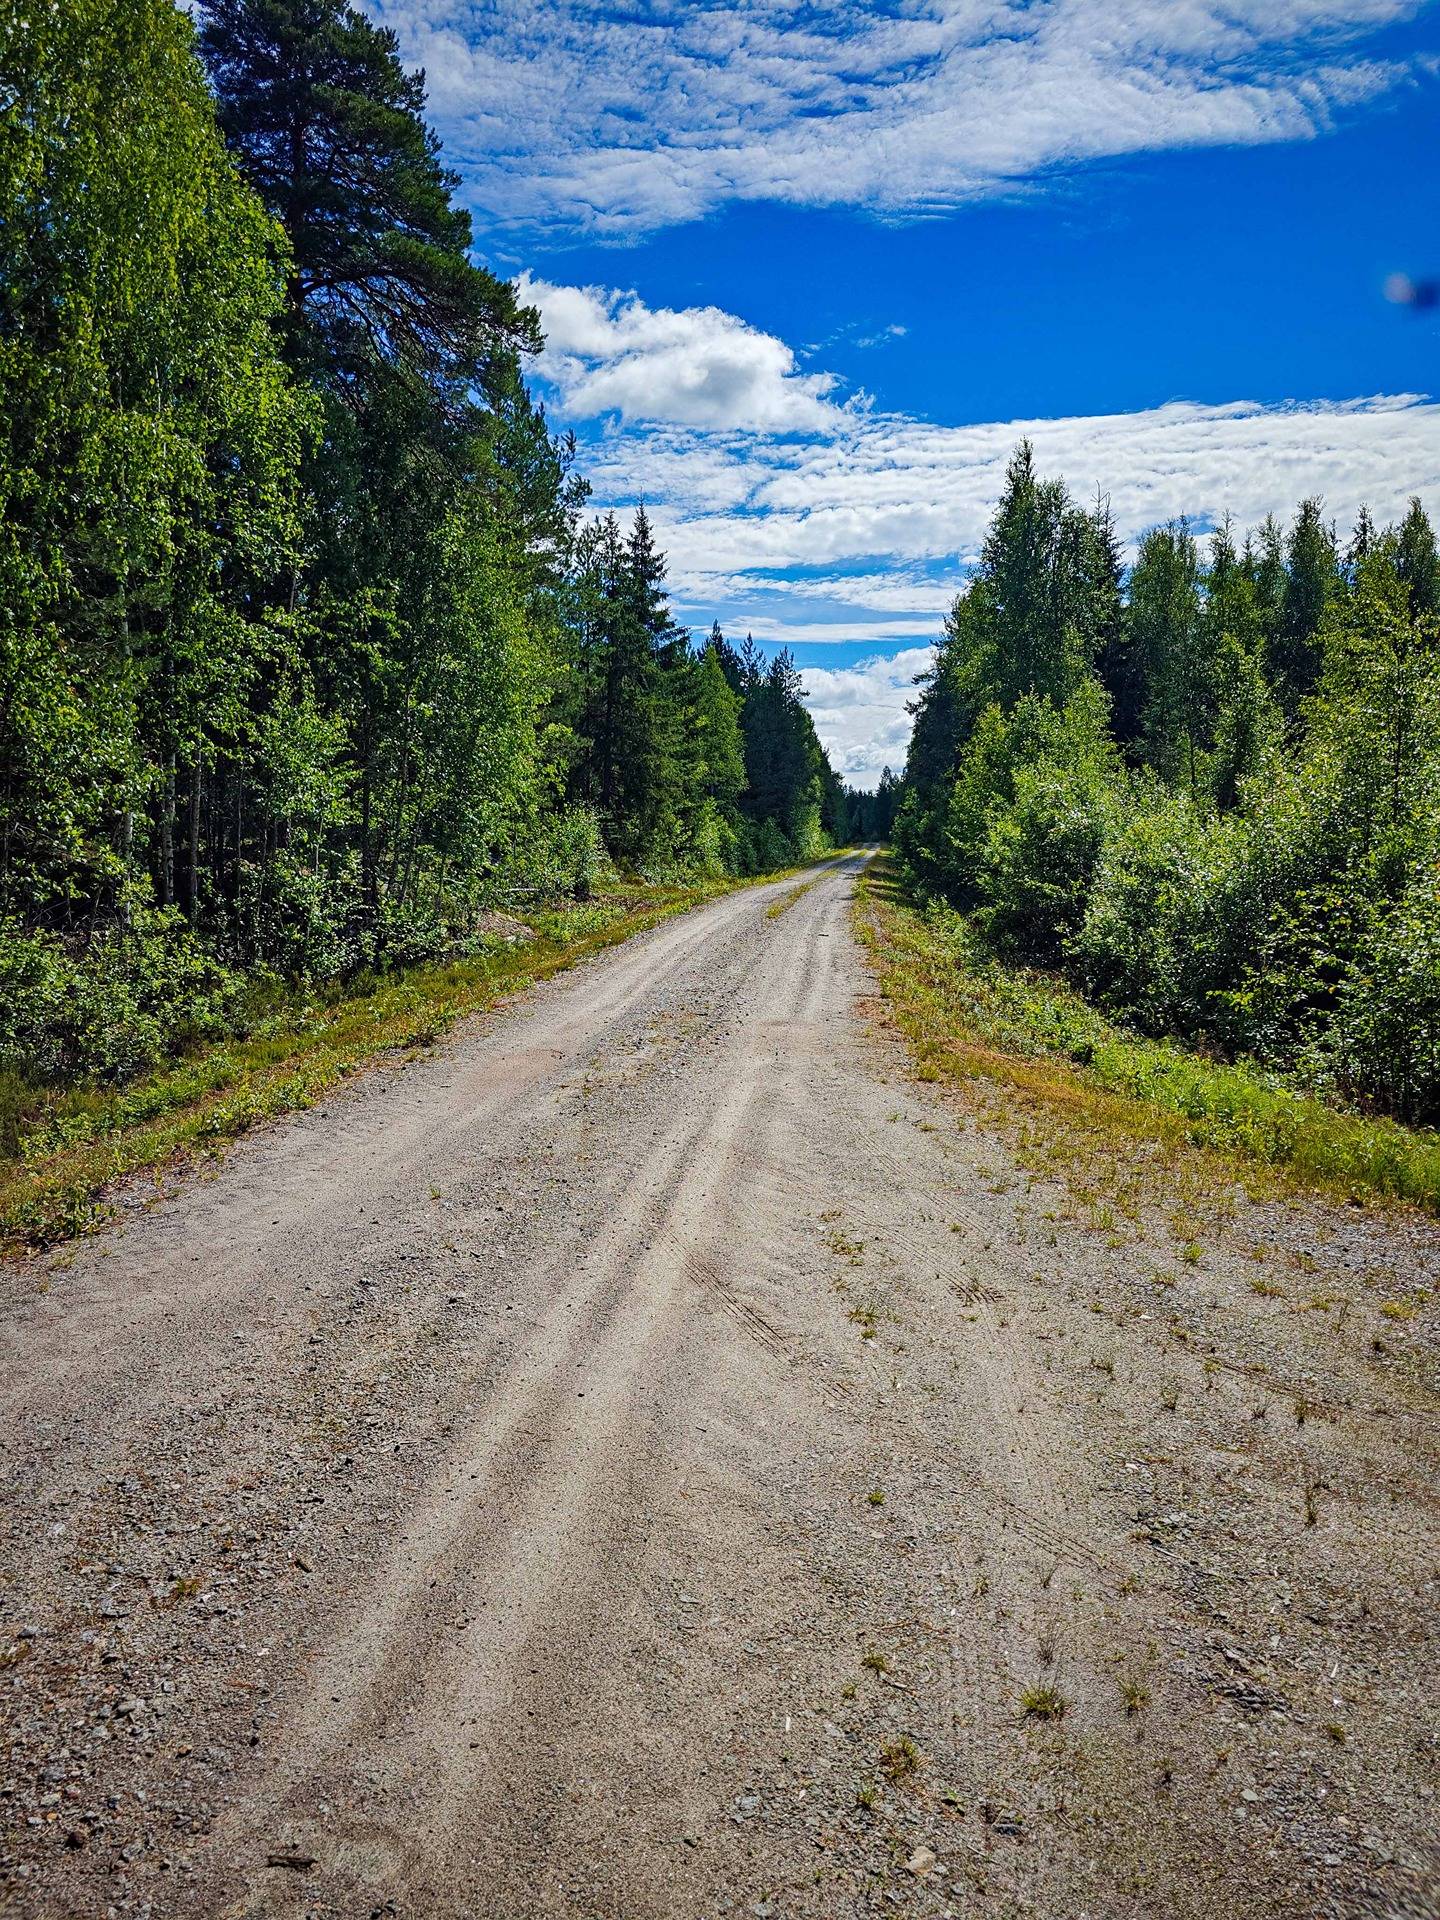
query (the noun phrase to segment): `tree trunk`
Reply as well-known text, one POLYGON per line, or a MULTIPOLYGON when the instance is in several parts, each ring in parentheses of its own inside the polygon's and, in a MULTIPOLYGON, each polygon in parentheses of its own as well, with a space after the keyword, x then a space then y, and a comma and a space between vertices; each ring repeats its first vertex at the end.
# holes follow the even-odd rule
POLYGON ((161 904, 166 907, 173 905, 175 897, 175 832, 177 799, 175 758, 173 749, 166 754, 165 782, 160 827, 160 888, 161 904))
POLYGON ((197 924, 198 912, 202 778, 198 764, 193 772, 190 799, 186 916, 192 927, 197 924))

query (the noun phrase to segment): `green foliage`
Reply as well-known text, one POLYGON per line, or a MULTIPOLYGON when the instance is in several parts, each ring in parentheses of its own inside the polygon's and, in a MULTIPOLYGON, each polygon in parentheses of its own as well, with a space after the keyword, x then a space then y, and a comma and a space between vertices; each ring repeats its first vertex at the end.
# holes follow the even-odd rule
MULTIPOLYGON (((106 1213, 105 1191, 120 1175, 152 1169, 159 1179, 179 1158, 215 1150, 272 1115, 306 1107, 350 1074, 395 1049, 429 1045, 459 1018, 714 895, 710 884, 661 889, 609 883, 604 894, 584 903, 564 902, 527 912, 535 937, 519 944, 480 938, 468 955, 315 991, 250 986, 236 1017, 243 1036, 187 1047, 183 1058, 120 1085, 43 1086, 13 1069, 0 1069, 0 1248, 41 1245, 93 1227, 106 1213)), ((122 990, 133 991, 129 969, 121 972, 122 990)))
POLYGON ((1334 1014, 1318 1045, 1318 1062, 1344 1090, 1408 1120, 1425 1120, 1440 1114, 1440 872, 1433 858, 1419 863, 1392 913, 1376 919, 1360 942, 1337 995, 1334 1014))
POLYGON ((609 863, 597 816, 587 807, 575 806, 543 814, 509 854, 502 868, 502 893, 513 900, 571 898, 582 900, 590 898, 609 863))
POLYGON ((1428 610, 1434 538, 1417 504, 1399 529, 1382 533, 1363 515, 1343 565, 1316 501, 1303 504, 1287 537, 1270 521, 1238 551, 1228 524, 1214 534, 1205 566, 1186 527, 1158 528, 1143 539, 1128 585, 1122 627, 1095 655, 1109 698, 1081 674, 1059 699, 1016 687, 1008 613, 988 601, 986 580, 1021 577, 1033 548, 1033 517, 1017 514, 1013 494, 1050 498, 1024 461, 1013 467, 979 573, 952 613, 923 689, 895 839, 914 883, 964 910, 991 950, 1062 970, 1110 1013, 1150 1035, 1178 1034, 1235 1058, 1247 1054, 1338 1096, 1425 1123, 1440 1118, 1435 925, 1440 833, 1440 621, 1428 610))
POLYGON ((581 529, 585 488, 522 378, 522 355, 541 347, 537 315, 471 255, 472 231, 424 114, 424 79, 400 65, 397 37, 344 0, 208 0, 199 37, 170 0, 44 0, 0 31, 0 704, 0 1069, 23 1077, 122 1079, 240 1015, 241 980, 317 983, 468 952, 488 904, 589 896, 614 858, 651 875, 722 877, 815 856, 849 828, 850 804, 819 747, 792 667, 737 655, 717 633, 698 655, 668 610, 662 557, 645 516, 581 529))
POLYGON ((73 0, 8 17, 3 66, 11 81, 0 110, 0 790, 0 912, 61 927, 120 911, 138 873, 148 870, 163 901, 176 897, 176 805, 222 757, 244 751, 266 679, 280 670, 294 636, 277 615, 278 583, 300 542, 298 464, 314 415, 285 377, 270 328, 282 305, 275 230, 226 157, 185 18, 164 0, 73 0))
POLYGON ((1183 790, 1168 789, 1159 781, 1134 780, 1095 868, 1093 884, 1070 954, 1075 973, 1107 1007, 1131 1014, 1146 1031, 1203 1033, 1214 1023, 1210 995, 1223 973, 1226 924, 1221 906, 1233 833, 1227 822, 1205 815, 1183 790))
POLYGON ((0 927, 0 1058, 32 1080, 95 1077, 107 1080, 125 1079, 200 1038, 223 1033, 238 1014, 242 981, 207 954, 174 909, 140 912, 87 945, 76 946, 51 933, 29 933, 12 923, 0 927))
POLYGON ((877 950, 885 993, 919 1050, 923 1068, 938 1076, 980 1075, 1010 1083, 1022 1097, 1053 1103, 1068 1120, 1085 1119, 1103 1136, 1176 1138, 1354 1194, 1382 1193, 1440 1211, 1440 1137, 1380 1119, 1338 1111, 1253 1062, 1217 1063, 1169 1040, 1144 1038, 1108 1019, 1055 977, 998 961, 970 918, 935 902, 918 911, 884 895, 883 884, 866 879, 865 887, 879 903, 878 921, 864 930, 877 950))
POLYGON ((1144 692, 1138 722, 1145 760, 1170 782, 1185 780, 1193 791, 1197 785, 1197 751, 1210 729, 1215 698, 1214 655, 1207 642, 1200 595, 1200 565, 1195 542, 1184 522, 1151 530, 1143 539, 1130 581, 1129 602, 1130 645, 1144 692))

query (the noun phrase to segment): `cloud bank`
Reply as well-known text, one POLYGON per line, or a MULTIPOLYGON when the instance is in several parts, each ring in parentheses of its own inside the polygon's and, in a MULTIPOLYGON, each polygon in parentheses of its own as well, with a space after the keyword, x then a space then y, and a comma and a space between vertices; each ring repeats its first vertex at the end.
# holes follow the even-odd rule
POLYGON ((733 200, 864 207, 886 215, 924 215, 1004 192, 1057 167, 1145 151, 1305 139, 1323 132, 1341 114, 1405 81, 1408 65, 1363 54, 1363 37, 1418 12, 1423 0, 837 0, 820 7, 784 0, 648 0, 602 9, 581 0, 374 0, 376 14, 399 32, 405 58, 426 68, 432 110, 482 221, 559 224, 619 237, 698 217, 733 200))

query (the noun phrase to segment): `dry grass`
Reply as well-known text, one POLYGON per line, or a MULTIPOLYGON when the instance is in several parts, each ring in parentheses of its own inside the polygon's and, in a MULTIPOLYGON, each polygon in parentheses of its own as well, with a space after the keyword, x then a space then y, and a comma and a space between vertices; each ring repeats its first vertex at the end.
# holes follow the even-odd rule
MULTIPOLYGON (((1216 1195, 1241 1185, 1255 1198, 1295 1189, 1355 1200, 1398 1199, 1440 1212, 1440 1137, 1332 1108, 1241 1065, 1217 1065, 1172 1044, 1143 1040, 1107 1023, 1067 988, 1029 974, 973 965, 956 915, 925 915, 906 900, 887 862, 876 861, 857 885, 856 928, 873 961, 881 995, 911 1046, 919 1079, 966 1085, 981 1102, 992 1089, 1018 1137, 1016 1157, 1032 1172, 1062 1175, 1094 1221, 1132 1214, 1134 1153, 1142 1145, 1147 1176, 1161 1167, 1186 1206, 1186 1226, 1218 1216, 1216 1195), (1102 1188, 1111 1215, 1098 1206, 1102 1188)), ((1182 1264, 1198 1265, 1204 1251, 1197 1237, 1186 1236, 1176 1252, 1182 1264)))

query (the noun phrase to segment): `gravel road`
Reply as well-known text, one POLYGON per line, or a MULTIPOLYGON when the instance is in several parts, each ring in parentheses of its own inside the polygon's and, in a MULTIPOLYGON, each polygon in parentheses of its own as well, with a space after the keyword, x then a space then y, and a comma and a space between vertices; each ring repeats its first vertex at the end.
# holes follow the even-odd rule
POLYGON ((1356 1211, 1227 1197, 1211 1235, 1179 1259, 1162 1178, 1123 1233, 1077 1203, 1073 1176, 1034 1173, 1004 1112, 911 1081, 850 925, 855 858, 814 880, 744 890, 604 954, 236 1149, 221 1170, 82 1246, 3 1274, 3 1897, 12 1913, 640 1920, 893 1914, 1171 1919, 1440 1914, 1440 1398, 1435 1391, 1437 1234, 1356 1211))

